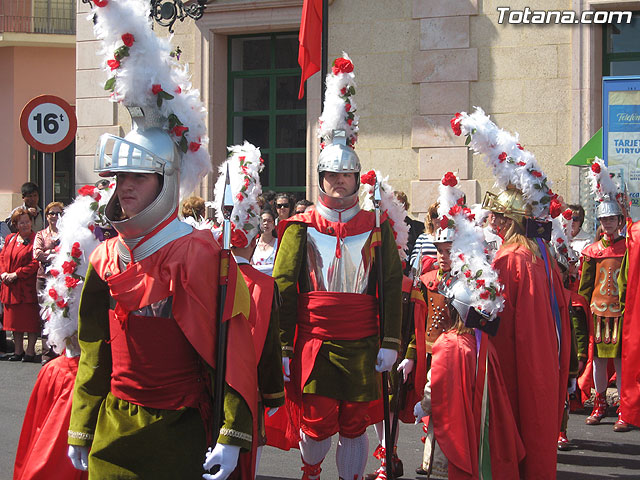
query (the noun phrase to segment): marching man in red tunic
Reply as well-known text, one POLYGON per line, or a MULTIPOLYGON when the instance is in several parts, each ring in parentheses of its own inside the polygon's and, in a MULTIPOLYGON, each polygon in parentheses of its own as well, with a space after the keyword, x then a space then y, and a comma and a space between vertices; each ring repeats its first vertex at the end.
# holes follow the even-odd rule
POLYGON ((76 468, 88 470, 90 479, 191 478, 227 479, 236 466, 241 451, 251 451, 257 397, 256 361, 254 353, 249 322, 250 295, 233 259, 225 257, 210 231, 196 230, 177 218, 180 195, 188 196, 211 167, 206 145, 206 113, 198 95, 188 91, 188 71, 176 64, 169 41, 156 36, 151 29, 148 1, 114 1, 94 6, 95 31, 108 51, 116 45, 122 61, 106 70, 113 76, 105 85, 129 110, 135 127, 123 138, 108 134, 101 136, 94 169, 101 176, 116 176, 116 191, 103 211, 120 236, 103 241, 90 257, 79 308, 78 338, 81 351, 76 380, 68 435, 69 457, 76 468), (216 355, 224 337, 219 334, 218 321, 226 323, 227 335, 226 370, 222 372, 216 355), (218 285, 229 283, 223 309, 219 308, 218 285), (213 385, 217 374, 222 381, 222 392, 213 385), (224 412, 220 425, 212 421, 220 410, 224 412), (204 472, 217 464, 220 470, 213 475, 204 472), (215 405, 211 397, 220 392, 221 400, 215 405))
POLYGON ((321 465, 331 445, 332 435, 339 434, 336 458, 340 478, 347 480, 362 479, 369 449, 366 428, 369 424, 368 405, 380 397, 380 377, 376 373, 390 370, 395 362, 400 341, 402 267, 392 229, 388 221, 382 221, 380 230, 375 229, 375 215, 360 208, 357 195, 360 181, 360 162, 353 149, 357 132, 357 119, 353 100, 353 64, 346 56, 336 60, 332 72, 327 78, 327 92, 324 111, 320 121, 324 148, 319 159, 319 200, 314 211, 294 216, 285 224, 274 267, 274 276, 283 299, 280 320, 284 370, 289 380, 287 391, 294 437, 298 435, 305 479, 320 478, 321 465), (384 336, 380 343, 377 289, 384 289, 384 336), (384 285, 376 285, 375 268, 381 259, 384 266, 384 285), (378 241, 382 259, 372 258, 371 252, 378 241))

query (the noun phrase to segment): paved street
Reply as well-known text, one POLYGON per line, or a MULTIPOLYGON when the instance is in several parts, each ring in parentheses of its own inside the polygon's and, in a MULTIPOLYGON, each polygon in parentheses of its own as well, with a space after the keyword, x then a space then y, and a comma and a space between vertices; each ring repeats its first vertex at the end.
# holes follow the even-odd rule
MULTIPOLYGON (((615 416, 607 417, 601 426, 587 427, 584 423, 585 413, 576 413, 570 417, 569 437, 574 447, 571 451, 558 453, 558 480, 591 480, 611 478, 626 479, 640 479, 640 429, 635 429, 628 433, 616 433, 611 430, 615 416)), ((40 364, 32 364, 0 362, 0 424, 2 428, 0 439, 0 480, 10 480, 23 417, 30 393, 40 368, 40 364)), ((264 452, 258 480, 301 479, 299 451, 284 452, 267 447, 264 452)), ((422 448, 420 426, 402 425, 398 453, 405 464, 405 479, 425 479, 415 473, 415 468, 420 464, 422 448)), ((323 466, 323 479, 338 478, 335 464, 335 443, 323 466)), ((376 447, 375 432, 370 427, 369 434, 371 452, 376 447)), ((373 471, 375 466, 373 457, 368 464, 367 471, 373 471)), ((57 480, 52 473, 51 479, 57 480)))

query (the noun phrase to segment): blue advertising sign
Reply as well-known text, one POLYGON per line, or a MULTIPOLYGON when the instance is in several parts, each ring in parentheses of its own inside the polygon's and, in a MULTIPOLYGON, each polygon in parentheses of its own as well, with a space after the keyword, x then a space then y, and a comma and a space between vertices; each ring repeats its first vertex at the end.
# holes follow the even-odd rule
POLYGON ((610 172, 614 174, 614 178, 621 186, 627 190, 631 203, 630 213, 634 221, 640 220, 640 76, 626 76, 622 77, 603 77, 603 155, 610 172))

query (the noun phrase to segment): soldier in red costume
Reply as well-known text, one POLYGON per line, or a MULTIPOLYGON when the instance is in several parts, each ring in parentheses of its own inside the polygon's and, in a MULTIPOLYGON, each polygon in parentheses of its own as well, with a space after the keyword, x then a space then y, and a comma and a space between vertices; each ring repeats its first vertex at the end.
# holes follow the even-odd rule
MULTIPOLYGON (((590 308, 593 319, 589 329, 591 342, 593 343, 591 361, 595 389, 596 393, 592 413, 585 419, 586 425, 598 425, 606 415, 607 406, 606 391, 609 379, 607 368, 610 359, 612 359, 617 373, 616 382, 620 393, 623 310, 620 302, 618 286, 618 279, 623 258, 627 250, 625 240, 620 234, 620 230, 624 225, 624 217, 617 201, 608 197, 599 203, 596 214, 604 231, 604 237, 586 247, 582 252, 583 261, 579 292, 586 300, 590 308)), ((618 418, 613 427, 615 432, 625 432, 631 429, 624 419, 621 407, 618 412, 618 418)))

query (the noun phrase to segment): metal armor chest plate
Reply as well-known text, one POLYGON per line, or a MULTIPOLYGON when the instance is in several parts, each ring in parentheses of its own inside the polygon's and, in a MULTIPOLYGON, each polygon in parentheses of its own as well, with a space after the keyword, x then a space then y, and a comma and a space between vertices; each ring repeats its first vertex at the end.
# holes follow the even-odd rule
POLYGON ((609 257, 598 261, 596 265, 596 272, 593 292, 590 306, 592 310, 593 314, 603 317, 619 317, 621 313, 621 307, 619 301, 619 293, 617 281, 620 270, 622 257, 609 257))
POLYGON ((367 232, 357 235, 350 236, 340 239, 340 246, 341 258, 336 258, 336 236, 321 233, 310 225, 307 229, 307 260, 309 280, 312 291, 321 291, 366 294, 368 279, 371 268, 371 258, 369 254, 371 232, 367 232))

